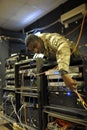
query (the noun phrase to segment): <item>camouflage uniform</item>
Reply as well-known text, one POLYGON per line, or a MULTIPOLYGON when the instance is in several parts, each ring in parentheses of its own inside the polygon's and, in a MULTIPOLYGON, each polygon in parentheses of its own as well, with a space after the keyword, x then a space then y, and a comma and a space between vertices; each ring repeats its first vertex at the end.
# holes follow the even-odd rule
POLYGON ((60 70, 64 70, 68 72, 69 68, 70 61, 70 57, 72 45, 72 42, 67 39, 59 34, 57 33, 42 33, 44 34, 40 34, 39 36, 44 42, 45 49, 44 54, 49 57, 54 58, 55 58, 56 55, 56 59, 58 64, 58 69, 60 70))

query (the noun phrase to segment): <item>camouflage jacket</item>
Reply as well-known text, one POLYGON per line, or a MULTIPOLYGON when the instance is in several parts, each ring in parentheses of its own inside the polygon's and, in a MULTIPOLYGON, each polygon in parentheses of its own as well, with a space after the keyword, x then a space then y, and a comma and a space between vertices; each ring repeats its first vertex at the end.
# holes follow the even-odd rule
POLYGON ((70 57, 71 50, 73 46, 73 43, 69 40, 57 33, 42 33, 44 34, 40 34, 39 36, 44 42, 45 49, 44 54, 48 57, 55 58, 55 56, 58 64, 58 70, 64 70, 68 72, 69 71, 70 57))

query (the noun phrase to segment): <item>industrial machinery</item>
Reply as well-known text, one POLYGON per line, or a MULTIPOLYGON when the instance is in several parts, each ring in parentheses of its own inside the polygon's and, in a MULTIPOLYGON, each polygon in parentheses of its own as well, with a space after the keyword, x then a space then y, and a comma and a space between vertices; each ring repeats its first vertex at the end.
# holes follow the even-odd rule
MULTIPOLYGON (((44 107, 43 111, 44 113, 44 117, 46 121, 44 121, 44 126, 47 125, 47 121, 48 122, 48 126, 49 126, 51 122, 51 126, 53 121, 55 124, 55 121, 61 119, 59 120, 69 121, 69 123, 73 124, 73 126, 77 127, 79 124, 79 127, 83 129, 83 128, 86 129, 87 125, 87 108, 84 104, 80 99, 76 93, 66 86, 61 76, 59 71, 53 67, 51 67, 53 68, 49 70, 51 71, 46 72, 47 80, 47 91, 46 89, 45 94, 47 97, 47 102, 44 102, 44 107), (47 120, 46 119, 47 116, 47 120), (83 126, 80 126, 81 125, 83 126)), ((86 69, 87 71, 87 59, 85 58, 80 61, 76 61, 76 62, 70 65, 69 74, 72 78, 77 80, 77 84, 78 84, 77 90, 79 94, 82 98, 86 105, 87 99, 87 80, 86 78, 87 74, 86 69)), ((56 126, 55 127, 56 129, 56 126)))
POLYGON ((15 89, 15 63, 20 61, 21 60, 25 59, 25 55, 15 54, 13 55, 9 56, 11 57, 6 58, 5 65, 5 85, 3 89, 3 96, 2 100, 3 98, 3 104, 2 102, 3 107, 3 111, 5 115, 8 119, 8 117, 11 119, 16 120, 17 115, 16 115, 15 111, 16 107, 15 109, 16 102, 15 89))
POLYGON ((15 81, 16 85, 15 83, 16 89, 16 107, 17 113, 18 111, 22 122, 27 125, 36 129, 41 130, 42 126, 42 110, 41 93, 41 76, 39 75, 41 70, 41 68, 43 65, 44 60, 41 58, 36 58, 35 60, 33 59, 28 59, 21 62, 19 62, 15 64, 15 81))
MULTIPOLYGON (((55 127, 55 129, 59 127, 57 127, 59 122, 63 122, 67 124, 71 127, 82 130, 82 129, 86 130, 87 126, 87 109, 85 105, 80 99, 77 94, 67 87, 66 86, 61 76, 59 71, 56 68, 57 64, 55 61, 51 62, 47 59, 38 57, 34 58, 26 58, 22 60, 18 60, 10 61, 10 66, 8 63, 9 59, 7 59, 6 68, 6 73, 5 78, 6 85, 4 89, 3 87, 3 103, 4 113, 7 117, 11 118, 12 117, 21 127, 28 128, 36 130, 45 130, 46 128, 50 130, 55 127), (55 124, 55 125, 53 128, 53 124, 55 124)), ((70 66, 69 74, 72 78, 77 80, 78 86, 78 92, 85 102, 87 102, 87 78, 86 80, 87 74, 87 59, 84 57, 82 60, 71 63, 70 66)))

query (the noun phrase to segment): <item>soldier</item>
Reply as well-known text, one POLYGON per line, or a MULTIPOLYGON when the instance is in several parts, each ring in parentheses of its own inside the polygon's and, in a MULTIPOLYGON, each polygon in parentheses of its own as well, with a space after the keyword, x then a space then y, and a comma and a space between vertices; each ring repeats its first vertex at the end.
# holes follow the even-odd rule
POLYGON ((25 40, 25 44, 27 48, 30 52, 37 53, 42 53, 47 57, 52 58, 50 59, 55 59, 55 57, 58 64, 58 69, 60 72, 64 82, 65 82, 66 86, 73 90, 75 90, 77 88, 77 84, 76 80, 73 79, 69 76, 71 75, 68 75, 70 60, 71 48, 70 50, 71 46, 71 42, 64 37, 57 33, 45 33, 41 34, 38 36, 31 34, 27 36, 25 40))

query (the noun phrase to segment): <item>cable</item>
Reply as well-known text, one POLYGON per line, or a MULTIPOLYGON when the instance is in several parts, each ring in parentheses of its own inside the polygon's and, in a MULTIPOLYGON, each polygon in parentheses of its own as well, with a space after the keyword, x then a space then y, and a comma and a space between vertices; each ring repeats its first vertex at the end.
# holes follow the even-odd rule
POLYGON ((67 36, 71 34, 77 30, 79 27, 80 29, 81 24, 79 25, 71 31, 64 36, 67 36))
POLYGON ((54 66, 53 68, 43 72, 35 74, 35 76, 39 76, 47 73, 48 71, 58 68, 58 66, 54 66))
POLYGON ((13 107, 15 113, 21 125, 21 121, 17 113, 14 105, 13 102, 12 97, 11 99, 11 103, 13 107))
POLYGON ((15 113, 18 119, 20 124, 24 129, 25 130, 25 128, 21 121, 19 116, 16 111, 15 107, 13 103, 13 99, 12 101, 13 98, 11 98, 11 103, 13 107, 15 113))
POLYGON ((71 56, 77 49, 78 45, 81 38, 82 33, 85 20, 85 18, 87 14, 87 9, 84 14, 81 26, 80 32, 78 37, 77 42, 73 50, 72 51, 71 56))
POLYGON ((22 85, 24 88, 24 73, 26 72, 22 73, 22 78, 21 82, 22 80, 20 91, 21 89, 21 100, 23 105, 21 107, 18 112, 20 111, 20 119, 21 117, 21 109, 24 108, 24 120, 26 125, 27 125, 26 116, 26 112, 24 102, 24 98, 22 94, 23 94, 23 90, 22 85))
POLYGON ((9 118, 11 118, 11 116, 15 113, 14 110, 13 110, 10 115, 9 118))
MULTIPOLYGON (((22 73, 22 77, 21 90, 20 88, 21 92, 22 105, 23 104, 21 107, 23 106, 24 110, 24 119, 26 126, 28 123, 27 124, 26 114, 27 116, 26 110, 26 106, 24 102, 23 90, 22 85, 24 88, 24 73, 26 72, 22 73)), ((20 109, 21 109, 21 108, 20 107, 20 109)), ((20 114, 21 114, 21 113, 20 112, 20 114)))
POLYGON ((81 102, 84 108, 87 110, 87 104, 84 100, 80 94, 81 93, 78 93, 77 89, 75 90, 73 90, 77 95, 81 102))

